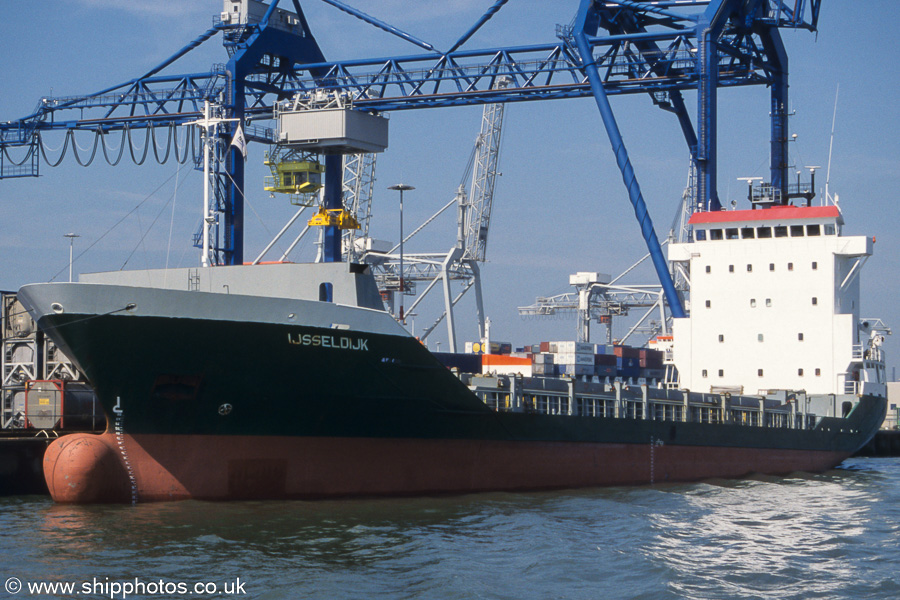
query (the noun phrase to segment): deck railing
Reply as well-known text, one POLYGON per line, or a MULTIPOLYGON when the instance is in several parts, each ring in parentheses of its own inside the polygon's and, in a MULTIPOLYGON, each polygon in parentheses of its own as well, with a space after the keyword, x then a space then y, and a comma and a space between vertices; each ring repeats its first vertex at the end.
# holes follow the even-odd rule
POLYGON ((500 412, 518 412, 556 416, 618 418, 672 422, 723 423, 753 427, 782 428, 811 428, 815 426, 818 416, 800 413, 800 403, 793 400, 781 402, 761 396, 747 396, 733 397, 730 393, 718 394, 688 394, 684 391, 677 395, 645 386, 627 386, 620 383, 597 385, 589 392, 576 392, 573 380, 558 380, 554 382, 559 389, 531 389, 527 379, 505 378, 483 378, 469 387, 492 410, 500 412), (502 382, 490 386, 491 381, 502 382), (603 392, 597 393, 597 388, 603 388, 603 392))

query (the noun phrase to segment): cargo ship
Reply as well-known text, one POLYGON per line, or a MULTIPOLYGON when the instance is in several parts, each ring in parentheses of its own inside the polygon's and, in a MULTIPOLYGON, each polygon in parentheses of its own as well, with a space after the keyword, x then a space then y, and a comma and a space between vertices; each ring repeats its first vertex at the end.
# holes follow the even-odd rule
POLYGON ((629 485, 828 470, 868 443, 884 419, 887 405, 882 331, 860 313, 859 269, 873 250, 873 239, 842 234, 843 219, 836 205, 779 207, 696 213, 691 219, 693 240, 669 246, 669 259, 691 275, 691 305, 688 317, 674 319, 672 334, 654 341, 656 352, 565 341, 533 344, 514 356, 439 355, 429 351, 386 311, 369 265, 351 263, 277 264, 85 274, 75 283, 28 284, 18 292, 21 303, 91 381, 109 419, 106 433, 65 436, 47 448, 43 469, 54 500, 74 503, 417 495, 629 485))

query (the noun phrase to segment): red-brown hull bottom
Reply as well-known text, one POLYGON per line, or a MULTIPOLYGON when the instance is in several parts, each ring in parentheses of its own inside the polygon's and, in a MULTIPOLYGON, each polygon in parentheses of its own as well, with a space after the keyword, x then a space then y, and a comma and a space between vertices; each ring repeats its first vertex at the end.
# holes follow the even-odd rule
POLYGON ((553 489, 742 477, 752 473, 784 474, 794 471, 823 471, 840 463, 848 455, 838 452, 635 444, 529 442, 462 440, 221 436, 124 435, 120 444, 113 432, 101 435, 75 434, 63 437, 49 447, 44 457, 44 470, 51 496, 58 502, 73 503, 161 501, 193 498, 219 500, 439 494, 484 491, 553 489))

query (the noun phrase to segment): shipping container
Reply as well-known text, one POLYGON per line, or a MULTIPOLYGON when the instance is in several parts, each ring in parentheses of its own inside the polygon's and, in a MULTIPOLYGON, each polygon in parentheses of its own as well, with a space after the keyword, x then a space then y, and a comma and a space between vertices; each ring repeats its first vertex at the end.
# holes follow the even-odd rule
POLYGON ((639 363, 642 368, 663 368, 663 362, 661 357, 653 357, 649 356, 647 357, 643 357, 639 359, 639 363))
POLYGON ((594 355, 590 354, 570 353, 566 352, 566 353, 561 352, 554 355, 554 362, 557 364, 572 364, 593 365, 595 361, 594 359, 594 355))
POLYGON ((478 354, 510 354, 512 351, 512 344, 508 342, 490 342, 486 345, 480 342, 466 342, 465 347, 466 352, 470 352, 478 354))
POLYGON ((612 354, 598 354, 594 356, 594 361, 595 365, 609 366, 616 367, 617 365, 618 357, 612 354))
POLYGON ((617 371, 615 366, 601 365, 596 365, 594 369, 594 374, 599 377, 615 377, 617 371))
POLYGON ((557 365, 550 363, 536 363, 532 365, 532 371, 533 375, 540 375, 549 377, 558 375, 557 365))
POLYGON ((641 376, 650 379, 664 379, 665 375, 665 368, 648 368, 646 369, 641 369, 641 376))
POLYGON ((625 357, 617 357, 616 364, 617 368, 622 369, 640 369, 639 358, 625 357))
POLYGON ((530 366, 531 364, 531 358, 527 357, 515 357, 508 354, 481 354, 482 366, 494 366, 498 365, 505 366, 509 365, 530 366))
POLYGON ((594 345, 589 343, 570 341, 560 341, 555 342, 556 346, 555 352, 560 353, 567 353, 590 354, 594 354, 594 345))
POLYGON ((594 365, 570 364, 566 364, 564 365, 557 365, 560 375, 566 375, 578 377, 583 376, 594 376, 594 365))
POLYGON ((640 349, 627 346, 622 346, 618 345, 613 347, 614 352, 615 356, 632 358, 639 359, 640 355, 640 349))
POLYGON ((624 378, 635 378, 639 377, 641 372, 639 367, 625 367, 621 368, 617 368, 616 376, 624 378))
POLYGON ((554 355, 549 353, 538 353, 532 355, 532 363, 537 364, 541 363, 544 364, 550 364, 554 363, 554 355))

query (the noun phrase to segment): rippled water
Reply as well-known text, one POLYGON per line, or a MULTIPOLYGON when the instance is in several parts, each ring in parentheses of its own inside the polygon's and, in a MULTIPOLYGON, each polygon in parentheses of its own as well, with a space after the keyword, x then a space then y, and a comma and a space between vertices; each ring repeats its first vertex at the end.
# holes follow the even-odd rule
MULTIPOLYGON (((242 580, 244 593, 218 594, 222 598, 420 598, 723 599, 900 598, 900 459, 854 459, 828 474, 675 485, 527 494, 484 494, 461 497, 354 501, 205 503, 193 501, 132 506, 59 507, 43 497, 0 498, 0 582, 16 576, 26 586, 16 597, 33 597, 26 585, 42 581, 146 581, 227 583, 242 580)), ((109 589, 93 588, 99 593, 72 597, 110 597, 109 589)))

